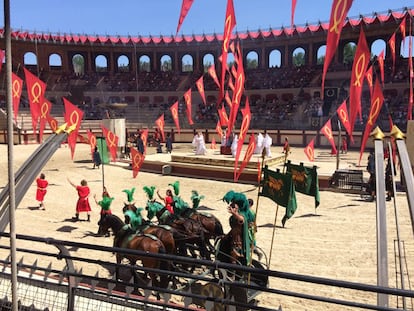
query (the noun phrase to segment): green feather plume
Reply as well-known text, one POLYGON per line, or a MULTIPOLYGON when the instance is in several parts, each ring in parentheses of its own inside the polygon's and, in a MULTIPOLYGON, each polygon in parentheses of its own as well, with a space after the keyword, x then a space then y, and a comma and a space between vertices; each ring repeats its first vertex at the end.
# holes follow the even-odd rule
POLYGON ((154 192, 156 188, 155 186, 149 186, 151 187, 145 186, 144 185, 143 189, 146 193, 149 200, 152 200, 154 195, 154 192))
POLYGON ((121 190, 127 194, 127 199, 129 203, 134 201, 134 200, 133 196, 136 188, 134 187, 130 190, 127 189, 121 190))
POLYGON ((193 207, 194 209, 198 208, 201 200, 204 199, 205 196, 203 195, 199 195, 197 191, 196 190, 192 190, 191 201, 192 199, 193 207))
POLYGON ((229 204, 230 203, 234 202, 235 203, 239 206, 239 210, 244 212, 248 210, 249 209, 249 205, 247 197, 242 193, 236 192, 232 190, 230 190, 224 195, 223 200, 224 201, 229 204))
POLYGON ((171 184, 170 182, 169 186, 172 186, 174 190, 174 193, 177 197, 179 195, 180 189, 179 181, 175 181, 175 182, 171 184))

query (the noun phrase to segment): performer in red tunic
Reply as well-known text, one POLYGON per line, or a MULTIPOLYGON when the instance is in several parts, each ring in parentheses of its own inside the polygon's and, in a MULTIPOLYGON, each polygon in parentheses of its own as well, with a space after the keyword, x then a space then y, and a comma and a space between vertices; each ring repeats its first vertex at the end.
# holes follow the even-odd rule
POLYGON ((173 192, 169 189, 167 189, 166 192, 166 196, 164 197, 161 196, 158 189, 157 193, 160 199, 164 201, 165 207, 171 214, 174 214, 174 210, 173 205, 174 207, 174 201, 172 193, 173 192))
POLYGON ((90 213, 91 209, 88 198, 90 193, 90 189, 87 184, 87 180, 82 180, 80 185, 76 185, 71 181, 68 179, 69 183, 77 190, 79 198, 78 199, 76 207, 76 212, 75 217, 72 218, 75 220, 79 220, 79 213, 82 212, 86 212, 87 214, 87 221, 90 221, 90 213))
POLYGON ((40 202, 39 207, 44 210, 45 210, 44 203, 43 203, 45 196, 47 192, 48 181, 45 178, 45 176, 42 172, 39 177, 39 178, 36 179, 37 187, 36 196, 36 200, 40 202))

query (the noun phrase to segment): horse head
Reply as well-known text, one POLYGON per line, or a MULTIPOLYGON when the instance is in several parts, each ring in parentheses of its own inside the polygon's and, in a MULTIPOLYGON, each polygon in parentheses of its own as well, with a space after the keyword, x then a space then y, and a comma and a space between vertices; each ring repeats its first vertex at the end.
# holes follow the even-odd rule
POLYGON ((109 229, 111 229, 114 234, 120 230, 121 227, 122 229, 123 224, 122 220, 118 217, 115 215, 105 215, 99 220, 98 224, 99 228, 98 229, 98 235, 105 235, 109 233, 109 229))
POLYGON ((156 217, 158 212, 162 210, 164 207, 164 205, 157 201, 153 200, 148 200, 145 208, 147 211, 147 216, 148 220, 150 220, 155 217, 156 217))

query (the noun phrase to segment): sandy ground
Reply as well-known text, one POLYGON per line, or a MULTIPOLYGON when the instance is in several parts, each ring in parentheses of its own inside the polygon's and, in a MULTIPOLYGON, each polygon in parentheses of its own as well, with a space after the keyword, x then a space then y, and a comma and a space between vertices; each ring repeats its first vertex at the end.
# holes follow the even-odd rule
MULTIPOLYGON (((271 259, 270 268, 274 270, 358 282, 375 285, 377 281, 376 254, 376 212, 375 203, 365 202, 359 195, 343 194, 326 191, 321 191, 321 205, 315 210, 312 198, 297 193, 298 209, 294 216, 287 223, 285 228, 281 227, 280 221, 284 213, 284 208, 278 208, 270 199, 259 197, 257 220, 258 226, 257 243, 271 259)), ((71 219, 74 214, 77 195, 67 178, 78 184, 83 179, 87 180, 93 194, 100 195, 102 188, 102 171, 92 168, 89 145, 77 144, 75 159, 71 161, 69 149, 62 145, 43 169, 50 184, 45 202, 46 211, 37 209, 35 198, 36 187, 34 182, 16 211, 16 233, 110 246, 113 239, 94 236, 98 228, 99 210, 91 197, 92 212, 92 222, 81 221, 74 223, 71 219), (62 230, 63 226, 71 230, 62 230)), ((191 190, 197 190, 206 197, 201 203, 211 208, 211 212, 221 219, 227 233, 229 215, 222 197, 229 190, 244 192, 247 196, 257 200, 257 188, 251 185, 237 184, 212 180, 183 178, 172 176, 164 176, 141 172, 133 180, 131 171, 116 165, 105 165, 105 184, 111 195, 115 197, 112 207, 113 213, 122 216, 121 210, 126 197, 122 190, 136 187, 135 198, 138 206, 144 206, 147 197, 141 188, 145 185, 154 185, 164 192, 169 183, 180 180, 182 199, 190 201, 191 190)), ((319 294, 342 299, 356 298, 360 302, 376 304, 376 295, 341 289, 322 289, 318 286, 279 279, 273 279, 270 284, 271 288, 289 291, 296 291, 309 294, 319 294)), ((348 310, 347 308, 330 304, 322 304, 302 299, 276 295, 268 296, 263 294, 258 297, 261 305, 277 309, 281 305, 284 310, 348 310)), ((414 245, 407 201, 405 193, 397 193, 396 200, 400 229, 400 238, 404 241, 409 276, 414 272, 414 245)), ((329 150, 315 150, 316 160, 313 164, 307 162, 302 148, 293 148, 290 157, 293 163, 305 162, 305 165, 318 165, 319 175, 332 175, 336 166, 336 158, 329 155, 329 150)), ((389 286, 395 287, 395 272, 394 241, 396 237, 394 209, 392 201, 387 203, 389 286)), ((37 149, 37 145, 20 145, 14 147, 14 166, 16 171, 27 157, 37 149)), ((0 160, 0 167, 3 173, 0 177, 0 186, 7 184, 7 146, 0 144, 0 151, 3 155, 0 160)), ((340 168, 356 168, 358 152, 351 152, 341 156, 340 168)), ((191 152, 189 146, 176 146, 175 152, 191 152)), ((366 155, 363 156, 362 169, 366 167, 366 155)), ((396 307, 396 302, 394 298, 389 301, 391 306, 396 307)), ((280 152, 282 146, 273 147, 274 152, 280 152)), ((94 274, 89 267, 83 267, 84 271, 94 274)), ((102 270, 100 276, 109 272, 102 270)), ((80 215, 84 220, 87 215, 80 215)))

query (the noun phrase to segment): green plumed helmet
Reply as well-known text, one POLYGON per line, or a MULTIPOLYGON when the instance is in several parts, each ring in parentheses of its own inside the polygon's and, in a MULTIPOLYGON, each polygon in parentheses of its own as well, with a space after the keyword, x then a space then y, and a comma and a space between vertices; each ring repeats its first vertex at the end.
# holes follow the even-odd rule
POLYGON ((148 197, 149 200, 152 200, 154 195, 154 192, 156 188, 155 186, 144 186, 143 189, 146 193, 148 197))
POLYGON ((109 209, 109 208, 111 204, 114 199, 115 198, 107 197, 105 195, 105 198, 104 196, 100 202, 101 207, 105 209, 109 209))
POLYGON ((179 181, 175 181, 174 183, 169 184, 169 186, 172 186, 174 190, 174 193, 177 197, 179 195, 180 189, 179 181))
POLYGON ((133 202, 134 200, 133 196, 136 188, 134 187, 130 190, 127 189, 121 190, 127 194, 127 199, 129 203, 133 202))

